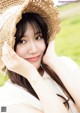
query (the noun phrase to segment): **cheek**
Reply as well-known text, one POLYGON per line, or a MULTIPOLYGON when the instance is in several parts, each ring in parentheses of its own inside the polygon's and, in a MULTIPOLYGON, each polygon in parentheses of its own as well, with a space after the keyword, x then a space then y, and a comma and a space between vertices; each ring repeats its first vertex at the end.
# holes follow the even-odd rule
POLYGON ((20 57, 24 57, 25 51, 25 47, 23 47, 19 45, 18 44, 16 48, 16 52, 20 57))
POLYGON ((46 46, 43 40, 42 42, 38 44, 38 46, 41 53, 42 51, 42 55, 43 54, 46 48, 46 46))

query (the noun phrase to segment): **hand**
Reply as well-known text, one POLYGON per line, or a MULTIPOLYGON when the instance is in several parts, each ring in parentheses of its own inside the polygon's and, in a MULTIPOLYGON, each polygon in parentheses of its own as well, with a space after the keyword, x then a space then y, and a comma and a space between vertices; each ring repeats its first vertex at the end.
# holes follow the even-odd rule
POLYGON ((58 57, 56 53, 55 52, 54 45, 54 41, 50 41, 48 45, 48 47, 44 56, 43 57, 43 61, 46 65, 47 64, 51 62, 55 62, 53 61, 58 57))
POLYGON ((9 70, 17 73, 25 77, 26 76, 30 75, 30 72, 32 75, 31 70, 32 69, 33 71, 33 68, 35 72, 37 69, 30 63, 19 56, 18 56, 14 50, 6 43, 5 43, 2 50, 2 59, 4 63, 9 70))

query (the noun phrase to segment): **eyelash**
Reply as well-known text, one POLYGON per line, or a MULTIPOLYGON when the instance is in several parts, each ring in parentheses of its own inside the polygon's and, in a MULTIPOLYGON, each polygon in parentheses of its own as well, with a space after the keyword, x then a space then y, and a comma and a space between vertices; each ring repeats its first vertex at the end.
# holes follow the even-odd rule
MULTIPOLYGON (((26 40, 20 39, 19 42, 19 44, 27 42, 26 40)), ((43 38, 40 36, 38 36, 34 39, 37 40, 41 40, 43 38)))
POLYGON ((20 44, 23 43, 28 42, 26 40, 20 39, 19 42, 20 44), (24 41, 25 41, 26 42, 24 42, 24 41))
POLYGON ((38 36, 34 39, 41 40, 43 38, 40 36, 38 36))

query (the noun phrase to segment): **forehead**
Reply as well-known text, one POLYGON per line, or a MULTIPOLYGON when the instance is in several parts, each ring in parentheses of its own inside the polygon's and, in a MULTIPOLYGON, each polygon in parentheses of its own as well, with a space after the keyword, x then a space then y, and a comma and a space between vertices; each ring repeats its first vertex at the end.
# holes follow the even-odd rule
POLYGON ((36 24, 27 22, 25 28, 24 36, 29 35, 34 35, 41 34, 41 30, 39 26, 36 24))
POLYGON ((32 21, 30 22, 26 22, 26 31, 27 29, 31 29, 35 32, 33 33, 40 32, 41 32, 41 28, 40 27, 36 21, 32 21))

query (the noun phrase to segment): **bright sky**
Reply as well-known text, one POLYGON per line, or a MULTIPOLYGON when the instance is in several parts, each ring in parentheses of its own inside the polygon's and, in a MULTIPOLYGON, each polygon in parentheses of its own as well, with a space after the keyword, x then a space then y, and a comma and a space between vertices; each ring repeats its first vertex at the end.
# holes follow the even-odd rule
POLYGON ((53 0, 55 5, 59 5, 63 3, 60 1, 64 1, 62 0, 53 0))
POLYGON ((73 2, 78 0, 53 0, 56 6, 57 5, 61 5, 62 3, 69 2, 73 2))
POLYGON ((58 0, 53 0, 56 5, 58 2, 58 0))

